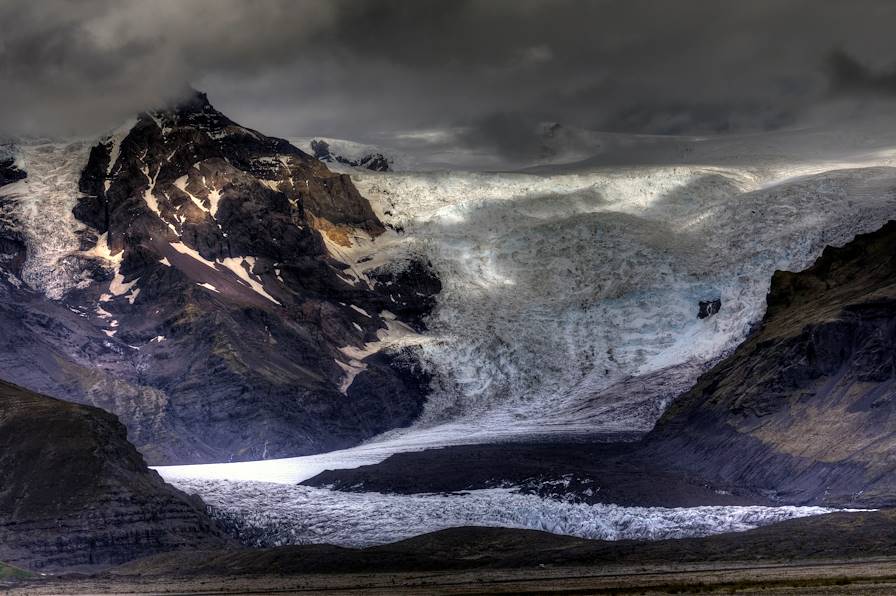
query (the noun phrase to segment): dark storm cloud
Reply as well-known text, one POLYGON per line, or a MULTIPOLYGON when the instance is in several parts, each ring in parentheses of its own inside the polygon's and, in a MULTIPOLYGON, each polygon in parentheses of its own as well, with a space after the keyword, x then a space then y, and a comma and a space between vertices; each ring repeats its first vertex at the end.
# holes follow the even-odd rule
POLYGON ((840 50, 834 50, 830 56, 828 62, 832 92, 837 95, 850 94, 878 94, 889 95, 896 94, 896 71, 883 72, 877 73, 873 71, 848 54, 840 50))
POLYGON ((832 88, 880 91, 894 87, 889 73, 896 58, 896 36, 892 35, 896 4, 886 1, 820 2, 816 0, 773 0, 746 2, 634 0, 464 0, 86 0, 71 2, 3 0, 0 4, 0 130, 52 132, 83 132, 112 127, 137 110, 175 98, 189 84, 205 89, 217 106, 242 123, 282 136, 313 134, 372 140, 409 130, 461 130, 457 141, 511 155, 532 155, 542 151, 543 121, 577 127, 666 133, 762 130, 797 123, 807 110, 830 99, 832 88), (832 49, 840 47, 839 62, 831 60, 832 49))

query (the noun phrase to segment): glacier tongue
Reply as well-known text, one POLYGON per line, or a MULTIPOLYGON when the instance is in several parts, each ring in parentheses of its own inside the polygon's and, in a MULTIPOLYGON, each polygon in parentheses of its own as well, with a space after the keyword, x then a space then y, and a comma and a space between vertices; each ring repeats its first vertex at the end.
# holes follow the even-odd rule
POLYGON ((391 495, 339 492, 293 485, 326 469, 357 467, 381 461, 393 453, 455 444, 649 430, 669 400, 690 387, 702 371, 739 343, 762 316, 773 270, 806 268, 827 244, 841 244, 878 227, 896 213, 896 173, 886 158, 863 166, 827 171, 824 164, 769 168, 690 166, 645 166, 554 175, 463 173, 355 173, 352 178, 382 220, 399 229, 343 255, 360 277, 371 264, 414 254, 432 263, 444 286, 423 343, 415 348, 435 377, 434 391, 421 419, 410 428, 393 431, 361 446, 337 452, 280 460, 158 468, 166 481, 200 495, 260 545, 323 542, 353 546, 383 543, 450 526, 479 525, 530 528, 590 538, 670 538, 742 530, 795 517, 826 512, 821 508, 764 507, 631 508, 552 501, 503 489, 469 491, 461 495, 391 495), (721 310, 709 318, 697 318, 700 301, 721 300, 721 310))
POLYGON ((543 437, 644 432, 650 429, 669 401, 690 387, 702 371, 740 342, 764 312, 766 295, 774 269, 805 269, 827 244, 844 244, 857 233, 871 231, 896 214, 896 169, 880 166, 821 172, 807 170, 654 166, 549 176, 445 172, 354 175, 355 182, 385 221, 404 228, 404 234, 387 233, 349 255, 360 269, 411 252, 425 257, 438 271, 444 286, 425 341, 416 348, 435 376, 435 390, 421 419, 411 428, 394 430, 363 445, 341 451, 279 460, 158 468, 167 479, 195 478, 286 483, 302 482, 326 469, 342 469, 377 463, 394 453, 452 445, 543 437), (721 310, 710 318, 697 318, 700 300, 721 298, 721 310))
POLYGON ((678 538, 746 530, 788 519, 826 513, 832 510, 816 507, 735 507, 655 508, 590 505, 552 500, 518 493, 509 488, 476 490, 454 495, 427 494, 407 496, 372 493, 342 493, 325 489, 251 482, 169 479, 174 485, 189 493, 197 493, 226 520, 236 523, 244 540, 258 546, 323 543, 352 547, 361 547, 392 542, 428 532, 459 526, 484 526, 532 529, 602 540, 678 538))

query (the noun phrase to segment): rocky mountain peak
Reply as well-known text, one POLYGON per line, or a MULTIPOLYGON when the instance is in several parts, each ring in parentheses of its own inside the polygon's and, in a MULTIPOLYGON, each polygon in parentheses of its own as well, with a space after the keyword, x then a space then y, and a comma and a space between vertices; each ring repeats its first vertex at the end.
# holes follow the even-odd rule
POLYGON ((54 345, 55 360, 67 365, 15 369, 10 380, 57 396, 102 407, 122 416, 132 439, 152 463, 253 459, 299 454, 347 446, 385 430, 410 423, 420 412, 428 384, 411 351, 440 285, 424 263, 372 261, 368 256, 386 229, 346 175, 338 174, 286 141, 240 126, 213 108, 204 94, 198 92, 171 107, 147 112, 92 147, 78 179, 81 194, 73 208, 80 248, 70 259, 78 284, 69 284, 58 307, 34 297, 10 302, 10 321, 23 320, 22 308, 54 313, 36 334, 48 342, 33 340, 18 352, 54 345), (63 325, 72 343, 50 339, 52 325, 63 325), (84 351, 87 336, 96 346, 84 351))

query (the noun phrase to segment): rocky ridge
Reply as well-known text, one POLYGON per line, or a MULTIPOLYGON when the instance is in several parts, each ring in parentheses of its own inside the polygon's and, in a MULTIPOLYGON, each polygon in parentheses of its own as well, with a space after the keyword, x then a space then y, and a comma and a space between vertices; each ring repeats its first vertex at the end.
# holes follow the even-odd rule
POLYGON ((896 444, 894 432, 896 381, 896 223, 892 221, 876 232, 859 236, 842 248, 828 247, 812 267, 799 273, 778 271, 773 276, 766 315, 757 330, 733 354, 701 378, 697 385, 673 404, 650 435, 648 448, 678 466, 715 483, 758 492, 786 502, 865 506, 879 506, 896 504, 896 483, 893 479, 896 444))
POLYGON ((337 163, 354 168, 358 168, 381 172, 386 172, 391 171, 390 160, 380 152, 376 152, 365 154, 355 159, 351 159, 332 151, 330 145, 326 140, 320 139, 315 139, 310 142, 311 149, 315 158, 323 162, 330 163, 337 163))

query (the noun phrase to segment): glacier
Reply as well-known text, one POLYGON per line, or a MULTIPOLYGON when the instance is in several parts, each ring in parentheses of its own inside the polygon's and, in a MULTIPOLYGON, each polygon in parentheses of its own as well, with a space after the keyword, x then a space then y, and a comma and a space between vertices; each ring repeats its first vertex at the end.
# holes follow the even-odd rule
POLYGON ((0 216, 10 220, 25 233, 28 255, 22 274, 23 280, 29 287, 44 293, 51 299, 58 300, 70 289, 89 282, 84 276, 78 257, 79 243, 76 230, 84 227, 77 222, 72 212, 81 194, 78 188, 80 174, 86 164, 92 142, 84 139, 60 142, 43 139, 31 139, 11 146, 8 150, 15 158, 17 167, 29 174, 26 178, 4 187, 0 195, 4 200, 0 216))
POLYGON ((715 166, 673 166, 604 169, 559 175, 456 173, 353 174, 353 179, 384 221, 404 231, 373 242, 371 248, 399 260, 402 252, 413 253, 431 262, 444 284, 436 310, 430 318, 428 339, 417 351, 437 380, 426 410, 410 434, 447 424, 477 441, 598 434, 649 430, 670 399, 691 385, 703 370, 736 346, 762 316, 771 275, 777 269, 800 270, 812 263, 826 245, 842 245, 859 233, 875 230, 896 212, 896 170, 888 166, 855 167, 812 173, 715 166), (721 311, 709 319, 697 318, 699 301, 721 299, 721 311))

